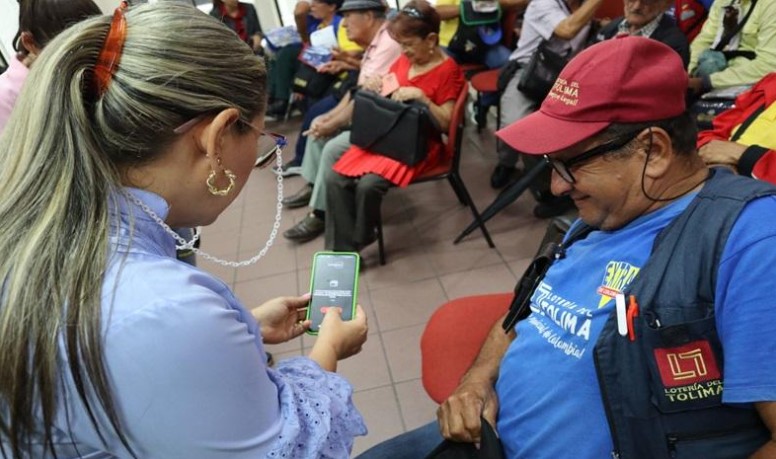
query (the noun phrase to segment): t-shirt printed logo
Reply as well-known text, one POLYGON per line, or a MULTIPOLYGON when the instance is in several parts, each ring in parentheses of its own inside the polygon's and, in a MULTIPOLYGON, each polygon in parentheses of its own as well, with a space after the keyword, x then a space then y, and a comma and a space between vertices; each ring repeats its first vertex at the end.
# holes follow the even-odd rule
POLYGON ((592 311, 554 293, 551 286, 543 281, 538 285, 531 302, 532 315, 526 320, 536 328, 540 335, 551 345, 567 355, 580 359, 584 354, 590 339, 592 320, 592 311), (547 322, 541 318, 546 318, 547 322))
POLYGON ((598 306, 599 309, 607 305, 618 294, 623 292, 635 278, 639 272, 640 268, 623 261, 610 261, 606 267, 601 286, 598 287, 597 292, 601 296, 598 306))

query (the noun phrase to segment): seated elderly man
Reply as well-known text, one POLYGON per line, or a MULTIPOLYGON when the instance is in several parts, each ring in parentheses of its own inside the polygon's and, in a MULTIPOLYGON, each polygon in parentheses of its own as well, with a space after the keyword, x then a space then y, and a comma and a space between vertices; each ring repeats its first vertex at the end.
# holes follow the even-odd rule
MULTIPOLYGON (((497 428, 507 458, 558 459, 776 458, 776 330, 772 294, 776 286, 776 186, 736 175, 723 168, 709 169, 695 151, 696 133, 685 103, 687 77, 678 54, 662 43, 640 37, 623 37, 599 43, 582 52, 566 66, 539 111, 499 132, 501 139, 526 154, 543 155, 552 167, 552 192, 572 197, 580 215, 563 244, 554 248, 549 269, 531 285, 525 304, 514 304, 503 323, 496 324, 457 389, 438 411, 442 436, 465 443, 480 440, 480 415, 497 428)), ((413 445, 417 453, 424 443, 416 438, 413 445)))
POLYGON ((776 0, 717 0, 712 4, 709 15, 700 32, 691 44, 690 75, 690 88, 694 93, 699 94, 714 89, 754 84, 776 67, 776 0))
POLYGON ((713 121, 713 129, 701 132, 698 140, 699 154, 709 164, 718 164, 735 167, 740 174, 776 183, 776 103, 776 73, 771 73, 758 82, 754 87, 737 97, 734 107, 718 115, 713 121))
POLYGON ((654 39, 666 44, 673 49, 680 55, 685 66, 689 64, 689 44, 686 35, 679 29, 674 18, 670 15, 665 13, 668 8, 673 5, 673 0, 624 0, 624 16, 615 19, 600 30, 596 37, 596 41, 601 41, 621 35, 641 36, 654 39))
MULTIPOLYGON (((306 183, 300 190, 284 199, 283 203, 288 208, 311 207, 307 216, 282 234, 285 238, 298 243, 308 242, 323 234, 325 227, 325 183, 323 179, 324 172, 330 169, 337 160, 350 146, 350 126, 353 109, 353 101, 349 94, 345 94, 338 104, 330 110, 312 120, 309 129, 301 134, 310 138, 306 143, 301 168, 301 174, 306 183)), ((344 23, 349 38, 365 48, 357 85, 362 86, 375 77, 384 75, 401 54, 401 46, 389 35, 385 4, 380 0, 347 0, 339 10, 345 16, 344 23)))

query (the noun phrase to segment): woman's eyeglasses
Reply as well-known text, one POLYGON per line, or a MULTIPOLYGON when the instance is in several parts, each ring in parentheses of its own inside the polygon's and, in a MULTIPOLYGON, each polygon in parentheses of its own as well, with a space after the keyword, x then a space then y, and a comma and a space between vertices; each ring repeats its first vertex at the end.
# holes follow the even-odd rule
POLYGON ((572 167, 590 159, 621 149, 636 138, 643 130, 639 130, 638 132, 632 133, 597 146, 579 155, 565 161, 554 158, 548 155, 544 155, 544 159, 557 172, 560 177, 568 183, 572 184, 577 183, 571 171, 572 167))
MULTIPOLYGON (((282 153, 282 149, 287 145, 287 140, 285 136, 276 133, 263 131, 254 126, 247 121, 241 119, 237 121, 246 126, 259 133, 259 138, 257 142, 257 157, 254 166, 258 168, 263 168, 269 165, 275 157, 277 155, 282 153)), ((205 115, 200 115, 182 124, 173 130, 174 133, 179 135, 185 133, 203 119, 205 115)))

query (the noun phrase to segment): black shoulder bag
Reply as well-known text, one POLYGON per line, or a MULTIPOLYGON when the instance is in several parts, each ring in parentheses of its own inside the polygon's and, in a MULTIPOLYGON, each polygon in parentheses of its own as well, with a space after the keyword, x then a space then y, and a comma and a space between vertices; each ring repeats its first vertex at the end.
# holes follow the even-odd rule
MULTIPOLYGON (((553 50, 549 47, 549 40, 543 40, 539 45, 528 63, 524 68, 518 83, 518 89, 529 98, 536 102, 541 103, 550 91, 558 76, 562 70, 571 58, 571 48, 565 54, 561 54, 553 50)), ((562 9, 569 12, 562 0, 557 0, 562 9)))
POLYGON ((369 91, 360 90, 355 93, 350 140, 352 144, 374 153, 389 157, 410 166, 414 165, 424 160, 427 155, 428 140, 439 135, 439 128, 426 105, 417 101, 399 102, 369 91))

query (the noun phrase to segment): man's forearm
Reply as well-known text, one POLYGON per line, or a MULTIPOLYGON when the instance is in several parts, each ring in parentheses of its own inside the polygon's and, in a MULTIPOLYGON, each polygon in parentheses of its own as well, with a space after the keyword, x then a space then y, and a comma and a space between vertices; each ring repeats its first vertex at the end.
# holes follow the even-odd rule
POLYGON ((482 346, 478 355, 471 367, 464 376, 463 380, 470 379, 487 380, 494 383, 498 377, 501 360, 516 336, 514 330, 506 334, 501 325, 506 315, 494 325, 482 346))

